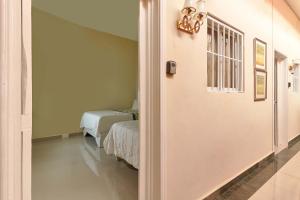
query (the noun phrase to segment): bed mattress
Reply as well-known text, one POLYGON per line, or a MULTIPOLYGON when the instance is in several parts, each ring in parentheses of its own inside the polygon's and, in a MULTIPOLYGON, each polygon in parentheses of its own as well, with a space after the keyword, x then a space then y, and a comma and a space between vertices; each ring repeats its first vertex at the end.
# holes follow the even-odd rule
POLYGON ((137 169, 139 169, 139 122, 140 121, 136 120, 134 121, 130 121, 115 123, 111 128, 107 136, 104 141, 104 148, 107 154, 111 155, 115 155, 115 156, 123 159, 137 169))
POLYGON ((124 121, 128 121, 133 119, 133 117, 131 113, 120 112, 118 111, 106 110, 108 111, 93 111, 85 112, 82 117, 80 125, 80 127, 85 129, 91 134, 96 137, 98 134, 98 137, 102 133, 108 132, 113 123, 124 121))

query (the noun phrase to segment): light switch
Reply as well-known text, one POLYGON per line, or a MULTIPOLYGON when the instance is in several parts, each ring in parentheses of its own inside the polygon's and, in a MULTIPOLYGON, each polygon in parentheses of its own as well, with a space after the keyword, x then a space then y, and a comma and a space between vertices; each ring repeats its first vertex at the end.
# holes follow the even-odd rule
POLYGON ((168 61, 167 64, 167 70, 166 71, 168 75, 175 75, 176 74, 176 70, 177 64, 175 61, 168 61))

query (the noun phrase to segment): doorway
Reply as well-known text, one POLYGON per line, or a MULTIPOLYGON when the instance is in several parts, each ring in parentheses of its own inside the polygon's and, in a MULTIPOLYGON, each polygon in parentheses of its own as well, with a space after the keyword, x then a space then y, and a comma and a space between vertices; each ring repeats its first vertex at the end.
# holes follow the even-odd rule
POLYGON ((274 69, 274 149, 276 154, 288 147, 288 81, 287 74, 288 70, 287 61, 287 57, 280 53, 275 50, 274 69))
POLYGON ((138 200, 139 148, 140 150, 139 137, 140 133, 139 129, 138 66, 138 36, 139 6, 138 1, 125 0, 121 2, 111 1, 85 1, 78 2, 69 7, 69 0, 50 1, 34 0, 32 4, 32 57, 33 109, 32 120, 33 124, 32 133, 32 200, 45 200, 49 199, 66 200, 92 199, 122 200, 129 199, 138 200), (106 18, 111 13, 108 8, 115 8, 114 17, 106 18), (131 12, 130 16, 125 14, 131 12), (110 24, 114 24, 113 29, 110 24))

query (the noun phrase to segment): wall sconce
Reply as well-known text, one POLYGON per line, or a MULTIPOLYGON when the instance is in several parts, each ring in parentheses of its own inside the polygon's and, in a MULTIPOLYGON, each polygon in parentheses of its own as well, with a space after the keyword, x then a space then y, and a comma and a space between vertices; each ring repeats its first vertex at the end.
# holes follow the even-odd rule
POLYGON ((300 66, 300 59, 297 59, 293 60, 293 61, 292 65, 289 66, 289 70, 291 74, 294 74, 297 66, 300 66))
POLYGON ((190 34, 198 33, 200 30, 201 26, 202 26, 207 15, 206 10, 206 1, 204 0, 194 0, 186 0, 184 6, 184 7, 181 12, 183 16, 177 22, 177 29, 190 34))
POLYGON ((290 65, 289 68, 289 72, 292 74, 294 74, 294 65, 290 65))

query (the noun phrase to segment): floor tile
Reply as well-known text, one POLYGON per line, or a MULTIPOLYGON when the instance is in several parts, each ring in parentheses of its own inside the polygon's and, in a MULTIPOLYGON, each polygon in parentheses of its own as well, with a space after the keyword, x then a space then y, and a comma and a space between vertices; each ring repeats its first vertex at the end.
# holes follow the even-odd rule
POLYGON ((253 169, 250 173, 243 177, 238 181, 231 185, 227 187, 227 186, 214 193, 206 198, 208 200, 246 200, 250 198, 257 200, 257 199, 268 200, 291 200, 295 199, 300 200, 299 195, 300 188, 298 183, 300 170, 299 166, 300 162, 300 140, 296 141, 286 149, 276 155, 272 158, 265 161, 257 167, 253 169))
POLYGON ((299 153, 294 157, 279 171, 265 184, 249 199, 251 200, 300 200, 300 165, 296 164, 300 161, 300 153, 299 153))
POLYGON ((35 143, 33 145, 33 163, 32 192, 33 200, 80 200, 84 199, 89 200, 138 200, 138 171, 130 168, 123 162, 119 162, 112 156, 107 156, 103 149, 96 148, 93 138, 77 136, 62 140, 60 139, 35 143))

